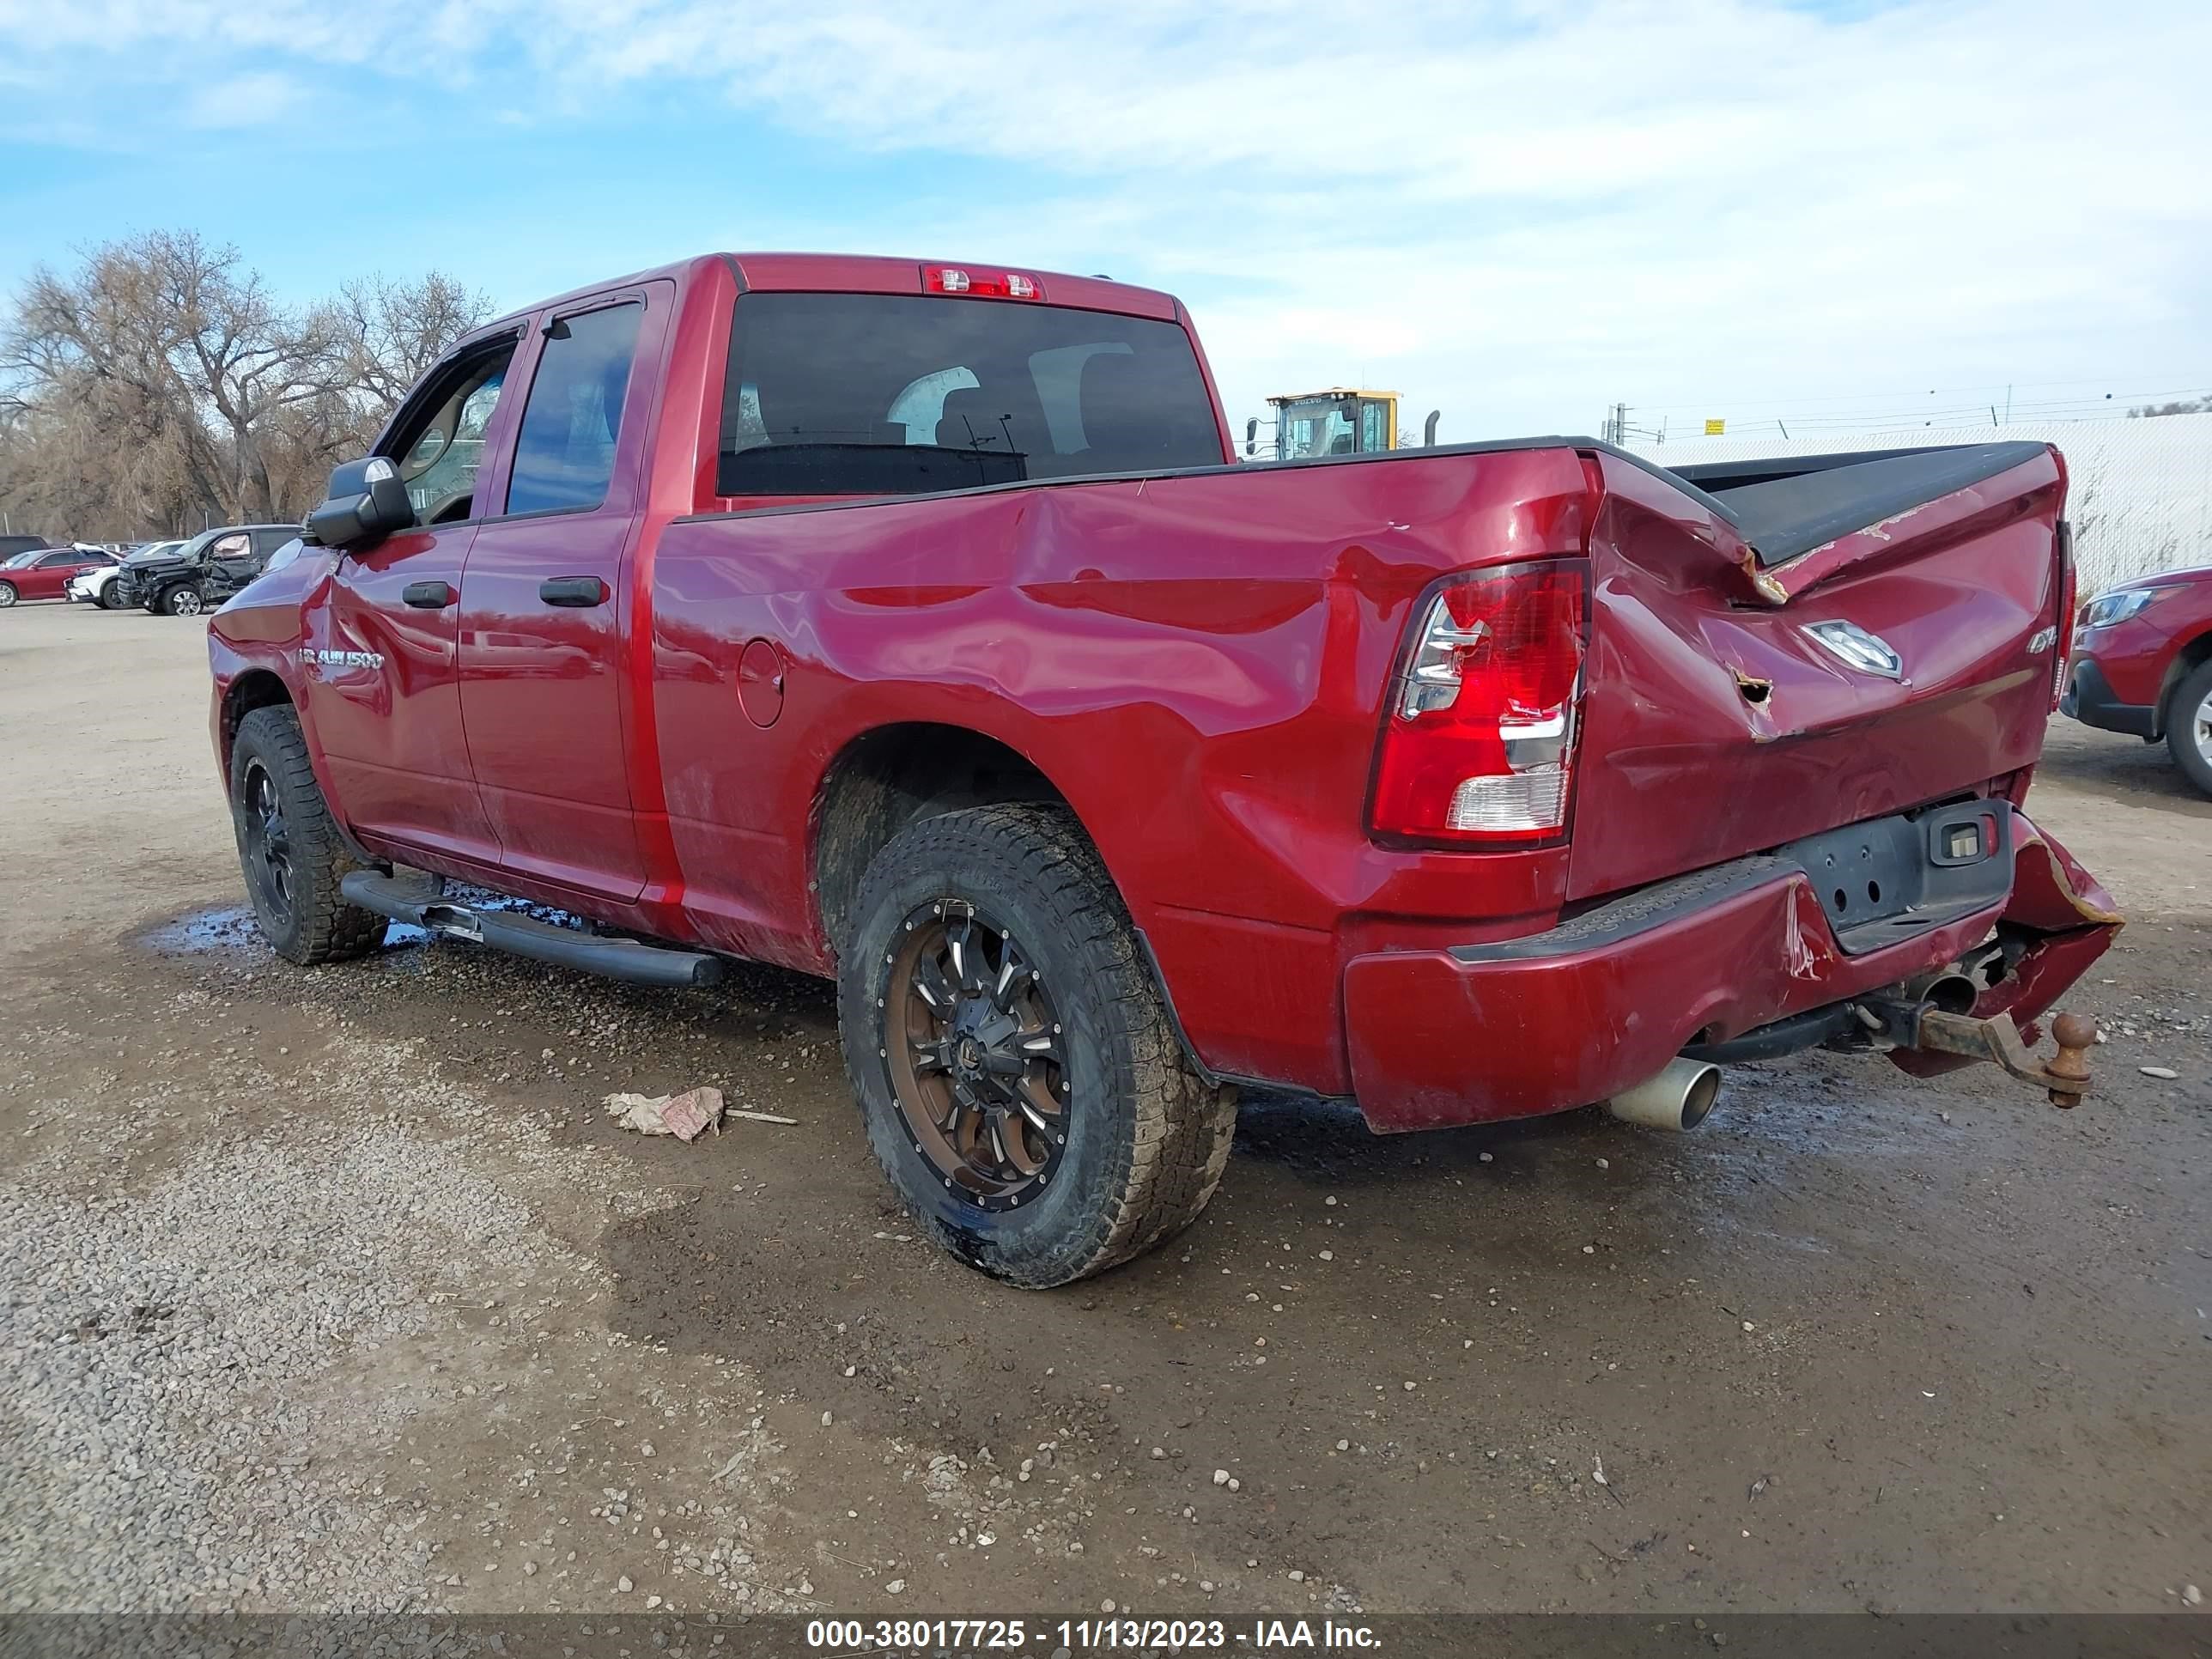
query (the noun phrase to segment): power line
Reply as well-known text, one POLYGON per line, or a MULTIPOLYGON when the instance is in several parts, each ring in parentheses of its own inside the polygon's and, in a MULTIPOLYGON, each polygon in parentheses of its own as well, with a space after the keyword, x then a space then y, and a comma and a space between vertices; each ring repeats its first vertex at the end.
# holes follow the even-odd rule
MULTIPOLYGON (((2112 399, 2178 395, 2175 393, 2123 391, 2107 376, 2051 381, 1972 384, 1919 390, 1777 395, 1770 392, 1753 394, 1699 395, 1674 404, 1644 406, 1654 411, 1672 414, 1694 414, 1702 410, 1749 404, 1762 410, 1827 404, 1875 403, 1904 405, 1926 397, 1967 399, 1985 405, 1995 394, 2011 392, 2016 395, 2087 386, 2101 386, 2112 399)), ((2197 392, 2212 385, 2212 372, 2197 378, 2190 390, 2197 392)))
POLYGON ((1994 402, 2009 408, 2014 418, 2066 411, 2125 415, 2129 410, 2164 401, 2193 399, 2208 395, 2212 381, 2191 386, 2148 392, 2132 392, 2094 398, 2012 399, 2008 403, 2000 396, 1966 403, 1858 410, 1806 412, 1800 405, 1781 404, 1748 409, 1723 404, 1674 406, 1648 412, 1680 416, 1721 416, 1748 422, 1791 417, 1808 424, 1911 424, 1923 420, 1985 413, 1994 402))
MULTIPOLYGON (((1722 419, 1738 431, 1761 430, 1771 426, 1806 432, 1923 428, 1949 430, 2008 424, 2115 420, 2134 417, 2135 410, 2172 401, 2194 401, 2212 396, 2202 386, 2156 392, 2136 392, 2094 398, 2006 399, 2000 395, 1976 404, 1810 413, 1787 406, 1750 411, 1720 404, 1681 406, 1702 410, 1705 419, 1722 419)), ((1656 430, 1626 428, 1626 404, 1615 404, 1607 418, 1609 427, 1620 426, 1639 436, 1663 435, 1675 411, 1660 411, 1656 430)), ((1696 420, 1681 422, 1694 430, 1696 420)))

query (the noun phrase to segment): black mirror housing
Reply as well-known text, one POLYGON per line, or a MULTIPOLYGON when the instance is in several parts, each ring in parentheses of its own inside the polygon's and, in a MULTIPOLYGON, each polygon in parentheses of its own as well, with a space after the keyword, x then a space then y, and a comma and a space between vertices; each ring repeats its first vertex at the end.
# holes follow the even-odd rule
POLYGON ((416 524, 416 514, 395 463, 386 458, 374 456, 341 464, 331 471, 327 498, 307 515, 303 538, 329 547, 351 550, 368 547, 416 524))

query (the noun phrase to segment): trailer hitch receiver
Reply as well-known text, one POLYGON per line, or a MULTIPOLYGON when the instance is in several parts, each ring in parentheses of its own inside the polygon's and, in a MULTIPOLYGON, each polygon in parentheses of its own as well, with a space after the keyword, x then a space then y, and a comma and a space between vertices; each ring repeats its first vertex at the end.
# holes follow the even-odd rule
POLYGON ((2039 1061, 2025 1043, 2008 1013, 1978 1018, 1923 1006, 1917 1012, 1910 1048, 1995 1063, 2013 1077, 2045 1090, 2052 1106, 2070 1109, 2092 1087, 2087 1052, 2098 1040, 2095 1022, 2086 1017, 2059 1015, 2051 1023, 2058 1053, 2047 1063, 2039 1061))

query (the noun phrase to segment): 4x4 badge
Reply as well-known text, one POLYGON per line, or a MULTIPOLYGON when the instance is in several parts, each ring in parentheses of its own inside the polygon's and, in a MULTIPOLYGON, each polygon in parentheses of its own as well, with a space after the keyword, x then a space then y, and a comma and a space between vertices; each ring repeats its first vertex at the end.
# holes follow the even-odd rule
POLYGON ((1832 620, 1808 624, 1801 630, 1847 665, 1860 672, 1903 682, 1902 660, 1898 653, 1879 636, 1848 621, 1832 620))

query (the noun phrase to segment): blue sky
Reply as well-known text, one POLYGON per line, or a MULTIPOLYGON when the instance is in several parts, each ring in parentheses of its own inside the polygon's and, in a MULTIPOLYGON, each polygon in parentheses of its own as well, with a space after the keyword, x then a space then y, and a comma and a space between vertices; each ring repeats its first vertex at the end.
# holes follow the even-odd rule
POLYGON ((353 8, 304 0, 0 0, 0 96, 17 115, 0 138, 0 292, 79 246, 144 228, 190 227, 237 246, 283 293, 307 298, 355 274, 445 267, 509 304, 708 247, 815 247, 951 257, 1112 274, 1182 294, 1203 329, 1233 414, 1257 412, 1267 392, 1361 379, 1444 410, 1446 438, 1593 428, 1615 398, 1649 419, 1837 420, 1977 402, 2013 383, 2025 405, 2212 391, 2211 6, 2198 1, 1957 0, 1805 7, 1729 0, 1596 0, 1577 6, 1399 3, 1300 9, 1231 0, 1079 6, 831 0, 754 8, 688 0, 493 0, 353 8))

